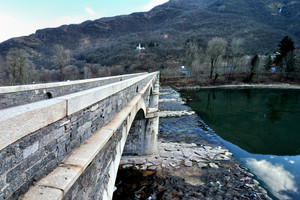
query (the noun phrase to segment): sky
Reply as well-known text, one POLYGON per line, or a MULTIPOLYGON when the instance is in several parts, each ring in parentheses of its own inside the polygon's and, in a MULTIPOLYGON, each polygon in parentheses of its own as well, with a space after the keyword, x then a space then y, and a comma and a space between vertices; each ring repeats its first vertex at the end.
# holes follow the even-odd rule
POLYGON ((28 35, 35 33, 36 30, 44 28, 57 27, 66 24, 76 24, 88 20, 92 20, 104 17, 109 17, 118 15, 129 14, 135 12, 149 11, 154 7, 169 1, 167 0, 0 0, 0 43, 10 38, 28 35))

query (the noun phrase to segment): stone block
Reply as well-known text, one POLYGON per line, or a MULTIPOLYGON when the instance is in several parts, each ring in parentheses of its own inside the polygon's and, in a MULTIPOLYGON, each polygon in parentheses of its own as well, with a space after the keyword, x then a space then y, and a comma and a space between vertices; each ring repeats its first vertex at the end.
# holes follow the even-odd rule
POLYGON ((212 168, 218 169, 219 168, 217 164, 213 163, 209 163, 209 166, 212 168))
POLYGON ((10 157, 10 158, 5 161, 6 162, 1 162, 0 165, 0 175, 4 174, 6 172, 10 169, 14 167, 13 157, 10 157))
POLYGON ((0 151, 0 159, 3 163, 5 160, 6 159, 10 158, 10 157, 15 155, 21 152, 20 147, 19 149, 19 144, 17 143, 12 145, 11 145, 4 149, 0 151))
POLYGON ((191 167, 193 165, 192 161, 191 161, 187 159, 184 160, 184 165, 187 167, 191 167))
POLYGON ((45 151, 46 150, 42 149, 27 159, 26 160, 28 167, 30 167, 40 160, 45 156, 45 151))
POLYGON ((56 149, 57 145, 57 142, 56 141, 52 141, 52 142, 48 144, 44 147, 46 155, 47 154, 52 152, 56 149))
MULTIPOLYGON (((52 170, 57 166, 58 162, 58 160, 57 159, 54 159, 50 160, 46 165, 42 165, 44 166, 38 170, 34 175, 33 179, 36 181, 39 180, 52 170)), ((43 160, 42 162, 44 163, 43 160)))
POLYGON ((209 164, 200 162, 198 163, 197 164, 199 168, 203 168, 209 166, 207 165, 209 164))
POLYGON ((89 129, 87 128, 90 128, 92 124, 92 122, 88 121, 90 122, 87 122, 83 125, 78 128, 78 134, 81 135, 87 130, 89 129))
POLYGON ((35 153, 39 148, 39 142, 35 142, 35 143, 23 150, 23 158, 25 159, 35 153))
POLYGON ((6 175, 6 182, 11 184, 12 183, 16 182, 15 180, 18 178, 20 178, 22 173, 27 169, 28 164, 26 160, 25 161, 21 163, 15 167, 10 170, 6 175))
POLYGON ((12 182, 7 185, 9 186, 5 188, 3 192, 5 197, 7 197, 11 196, 18 187, 23 184, 25 180, 24 179, 22 176, 16 175, 15 176, 15 177, 12 182))
POLYGON ((161 152, 160 155, 160 157, 165 158, 172 158, 173 157, 173 153, 171 152, 161 152))
POLYGON ((26 179, 29 179, 33 177, 38 170, 42 167, 43 167, 43 163, 42 160, 38 162, 37 163, 27 170, 25 171, 26 179))

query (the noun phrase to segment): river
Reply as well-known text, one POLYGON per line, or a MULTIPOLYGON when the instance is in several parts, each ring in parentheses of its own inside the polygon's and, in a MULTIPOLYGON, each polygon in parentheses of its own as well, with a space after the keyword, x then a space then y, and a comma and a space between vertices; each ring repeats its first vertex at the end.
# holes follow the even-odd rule
POLYGON ((260 89, 203 89, 199 90, 189 90, 181 91, 182 96, 187 99, 188 104, 214 131, 220 140, 233 154, 237 159, 253 173, 260 182, 262 186, 268 190, 269 196, 275 199, 300 199, 300 131, 299 127, 300 123, 300 90, 260 89))

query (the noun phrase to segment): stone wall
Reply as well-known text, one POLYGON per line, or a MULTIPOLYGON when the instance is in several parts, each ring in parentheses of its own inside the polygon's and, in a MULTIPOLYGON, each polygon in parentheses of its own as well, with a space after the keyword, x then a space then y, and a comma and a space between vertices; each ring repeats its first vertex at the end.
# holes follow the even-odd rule
MULTIPOLYGON (((136 136, 142 140, 140 136, 144 136, 145 132, 146 131, 136 130, 137 126, 139 126, 138 129, 145 128, 145 121, 149 121, 145 118, 145 114, 141 108, 135 115, 133 121, 127 118, 123 121, 119 122, 121 125, 114 132, 111 137, 99 153, 95 157, 89 165, 73 185, 63 197, 64 200, 79 199, 110 199, 110 195, 108 192, 112 186, 110 183, 111 179, 113 179, 112 174, 116 177, 116 172, 112 172, 114 167, 118 168, 119 163, 121 155, 123 150, 130 149, 133 153, 132 148, 135 149, 135 152, 142 152, 142 141, 139 140, 140 144, 134 144, 138 147, 136 148, 129 144, 131 143, 132 134, 136 136), (128 149, 128 145, 130 145, 128 149)), ((150 88, 148 88, 143 94, 141 98, 149 105, 149 100, 150 88)))
POLYGON ((109 173, 111 166, 112 162, 116 159, 117 151, 117 146, 121 140, 124 135, 122 133, 123 127, 126 127, 126 121, 124 121, 122 125, 113 135, 103 148, 93 160, 83 173, 64 196, 63 200, 80 199, 103 199, 105 193, 108 189, 109 178, 109 173))
POLYGON ((11 107, 39 101, 46 99, 53 98, 81 91, 101 86, 121 81, 127 80, 131 78, 136 77, 146 73, 141 73, 137 74, 133 74, 111 77, 107 78, 107 77, 103 78, 91 79, 76 81, 63 82, 55 83, 42 84, 30 85, 26 85, 7 87, 0 87, 0 109, 3 109, 11 107))
MULTIPOLYGON (((110 96, 79 111, 66 116, 59 120, 49 125, 31 133, 8 145, 0 150, 0 200, 5 199, 16 199, 21 195, 25 193, 33 183, 39 180, 59 165, 63 159, 69 155, 96 132, 99 129, 111 119, 123 108, 128 104, 137 93, 139 89, 143 87, 154 77, 150 75, 126 88, 110 96)), ((114 142, 110 140, 107 145, 108 149, 103 150, 93 162, 85 174, 93 174, 92 170, 99 170, 97 162, 101 162, 104 167, 100 171, 106 170, 105 162, 109 165, 110 156, 114 156, 113 151, 114 142)), ((74 192, 66 197, 67 199, 75 193, 81 194, 80 184, 78 184, 78 189, 74 188, 74 192)), ((0 137, 5 138, 5 130, 1 130, 0 137)), ((81 181, 88 181, 83 177, 78 183, 81 181)), ((116 133, 115 138, 121 137, 116 133)), ((18 124, 12 124, 12 126, 18 126, 18 124)), ((0 129, 1 127, 1 118, 0 120, 0 129)))

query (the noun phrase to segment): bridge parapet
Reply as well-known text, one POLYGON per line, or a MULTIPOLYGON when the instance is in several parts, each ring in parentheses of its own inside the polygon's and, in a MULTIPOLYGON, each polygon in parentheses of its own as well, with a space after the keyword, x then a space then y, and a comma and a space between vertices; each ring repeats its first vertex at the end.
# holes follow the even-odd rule
MULTIPOLYGON (((110 196, 106 182, 111 181, 118 163, 117 155, 121 156, 126 139, 126 134, 129 130, 138 108, 144 110, 146 116, 147 101, 152 85, 158 80, 158 73, 142 74, 133 78, 68 95, 25 105, 5 109, 0 111, 0 128, 1 132, 0 151, 0 193, 0 199, 16 199, 26 192, 33 182, 37 182, 36 187, 29 191, 24 198, 33 199, 30 192, 40 188, 43 194, 55 195, 73 198, 69 191, 74 194, 80 183, 90 173, 91 177, 96 172, 100 175, 107 174, 101 178, 102 183, 97 188, 98 192, 93 191, 95 195, 110 196), (55 179, 62 177, 71 182, 59 186, 64 188, 56 189, 49 185, 50 176, 40 179, 53 170, 55 179), (94 166, 93 170, 87 166, 94 166)), ((85 190, 86 186, 80 189, 85 190)))
POLYGON ((52 98, 58 97, 82 91, 101 86, 126 80, 142 75, 147 73, 139 73, 137 74, 131 74, 118 76, 89 79, 72 81, 59 82, 43 84, 38 84, 26 85, 14 86, 0 87, 0 109, 3 109, 11 107, 39 101, 47 99, 52 98))

